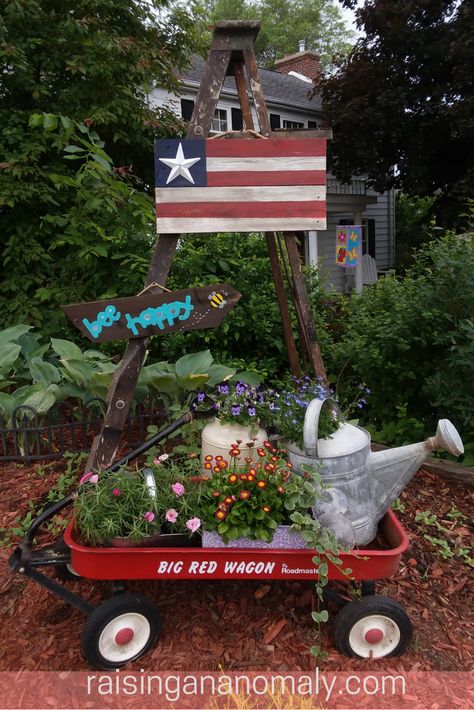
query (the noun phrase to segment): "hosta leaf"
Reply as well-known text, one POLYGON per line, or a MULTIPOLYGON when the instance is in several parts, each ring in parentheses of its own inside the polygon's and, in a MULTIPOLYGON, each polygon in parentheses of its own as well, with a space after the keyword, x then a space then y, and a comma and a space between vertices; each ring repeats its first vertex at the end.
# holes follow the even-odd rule
POLYGON ((74 343, 66 340, 60 339, 51 338, 51 344, 52 348, 59 356, 63 360, 83 360, 84 358, 81 349, 74 343))
POLYGON ((209 350, 201 352, 185 355, 178 359, 176 363, 176 374, 180 377, 186 377, 193 374, 207 374, 213 362, 212 356, 209 350))
POLYGON ((59 369, 50 363, 38 357, 33 357, 29 364, 29 367, 32 379, 36 383, 40 383, 47 387, 51 384, 60 382, 61 376, 59 369))
POLYGON ((0 346, 6 343, 16 340, 30 330, 32 326, 24 325, 25 324, 20 324, 5 329, 0 332, 0 346))
POLYGON ((4 376, 9 372, 17 359, 19 355, 21 350, 21 346, 12 342, 7 342, 0 346, 0 375, 4 376))

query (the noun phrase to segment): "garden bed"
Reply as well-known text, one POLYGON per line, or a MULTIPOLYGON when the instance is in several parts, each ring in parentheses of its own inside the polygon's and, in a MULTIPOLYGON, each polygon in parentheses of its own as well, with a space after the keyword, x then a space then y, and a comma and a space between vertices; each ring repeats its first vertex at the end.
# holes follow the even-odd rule
MULTIPOLYGON (((130 588, 152 599, 162 611, 164 626, 161 640, 153 651, 130 666, 136 670, 215 670, 219 664, 227 670, 305 671, 320 665, 329 670, 355 670, 367 668, 366 663, 341 656, 333 647, 326 629, 328 660, 322 663, 311 657, 308 650, 314 642, 314 623, 310 616, 314 595, 311 582, 259 581, 146 581, 130 582, 130 588)), ((411 545, 396 576, 377 584, 377 592, 400 600, 415 626, 412 646, 403 657, 370 662, 370 670, 466 670, 471 668, 474 655, 474 623, 468 612, 473 593, 472 570, 458 558, 442 560, 434 544, 425 539, 424 535, 439 536, 428 521, 415 523, 416 512, 432 511, 444 523, 452 550, 467 545, 471 534, 463 518, 447 517, 452 505, 467 517, 472 510, 473 493, 461 485, 444 481, 427 472, 419 472, 400 500, 405 508, 396 512, 410 535, 411 545)), ((0 585, 2 629, 4 641, 0 648, 0 670, 37 670, 88 669, 79 648, 84 616, 32 582, 9 572, 6 566, 9 550, 0 550, 2 573, 0 585)), ((51 487, 61 470, 59 462, 39 476, 38 465, 27 467, 15 463, 4 464, 0 469, 0 526, 10 528, 16 517, 27 512, 29 499, 37 499, 51 487)), ((78 581, 71 587, 95 603, 110 595, 107 582, 78 581)), ((338 584, 338 590, 348 590, 346 585, 338 584)))

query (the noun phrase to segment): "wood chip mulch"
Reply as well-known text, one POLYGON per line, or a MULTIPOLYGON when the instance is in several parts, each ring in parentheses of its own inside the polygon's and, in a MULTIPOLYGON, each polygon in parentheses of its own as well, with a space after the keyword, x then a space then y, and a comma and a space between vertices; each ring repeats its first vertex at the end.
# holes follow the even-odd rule
MULTIPOLYGON (((161 611, 163 622, 161 640, 151 652, 131 665, 129 670, 204 671, 309 671, 319 666, 328 671, 367 671, 367 662, 341 656, 331 643, 330 624, 325 625, 324 640, 328 656, 323 662, 312 657, 308 649, 316 642, 314 625, 311 616, 314 600, 311 583, 284 581, 195 581, 132 582, 128 587, 154 601, 161 611)), ((410 537, 411 546, 395 576, 377 583, 377 592, 397 600, 404 606, 415 628, 411 647, 402 657, 370 662, 370 670, 411 671, 437 670, 456 671, 472 669, 474 654, 474 619, 472 603, 474 587, 472 569, 458 559, 443 559, 432 544, 423 538, 424 534, 434 534, 433 529, 414 522, 417 511, 432 510, 448 529, 451 546, 466 547, 472 539, 472 530, 464 519, 444 518, 453 505, 468 518, 472 519, 474 492, 457 483, 450 482, 422 470, 402 495, 405 511, 398 514, 410 537)), ((85 618, 81 613, 33 582, 9 571, 6 563, 11 549, 0 549, 0 614, 2 633, 0 648, 0 670, 88 670, 82 654, 80 638, 85 618)), ((29 499, 36 500, 46 493, 61 471, 61 464, 56 464, 44 475, 38 475, 38 465, 28 466, 11 463, 0 466, 0 527, 10 528, 16 517, 27 513, 29 499)), ((67 584, 76 592, 96 604, 110 595, 109 583, 82 580, 67 584)))

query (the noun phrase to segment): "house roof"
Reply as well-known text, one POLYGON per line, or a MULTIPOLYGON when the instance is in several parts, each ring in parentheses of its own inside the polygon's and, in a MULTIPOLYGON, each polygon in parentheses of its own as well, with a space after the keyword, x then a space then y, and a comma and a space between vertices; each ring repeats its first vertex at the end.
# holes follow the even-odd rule
MULTIPOLYGON (((321 108, 321 98, 317 95, 310 100, 309 96, 312 87, 308 83, 293 76, 259 67, 259 71, 265 99, 270 104, 276 104, 293 108, 299 108, 311 113, 319 112, 321 108)), ((199 86, 204 72, 205 60, 198 55, 193 55, 191 66, 181 74, 181 79, 184 85, 194 88, 199 86)), ((238 95, 233 77, 226 77, 222 91, 222 95, 234 96, 238 95)))

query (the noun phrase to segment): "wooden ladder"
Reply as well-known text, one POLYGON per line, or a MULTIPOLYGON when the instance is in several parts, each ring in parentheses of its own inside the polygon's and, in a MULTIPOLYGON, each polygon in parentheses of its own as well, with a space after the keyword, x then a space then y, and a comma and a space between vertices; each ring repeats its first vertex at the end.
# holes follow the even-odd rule
MULTIPOLYGON (((259 22, 237 21, 221 21, 216 24, 211 47, 185 138, 207 138, 226 76, 234 76, 243 117, 244 129, 250 132, 255 130, 247 88, 246 71, 258 121, 258 132, 264 137, 288 137, 292 133, 283 131, 272 132, 259 75, 254 49, 254 42, 259 30, 259 22)), ((293 232, 267 232, 265 236, 275 285, 291 373, 296 376, 301 374, 300 361, 291 326, 291 318, 286 294, 282 265, 289 285, 295 309, 301 341, 313 371, 325 383, 326 374, 317 339, 302 271, 296 236, 293 232)), ((138 338, 129 340, 122 359, 115 373, 107 395, 107 408, 101 432, 94 439, 85 470, 94 470, 110 466, 115 458, 150 338, 138 338)), ((166 283, 180 234, 163 234, 158 237, 144 286, 166 283)), ((298 132, 298 136, 331 137, 330 131, 309 130, 298 132)), ((157 286, 150 286, 148 293, 161 293, 162 289, 157 286)))

